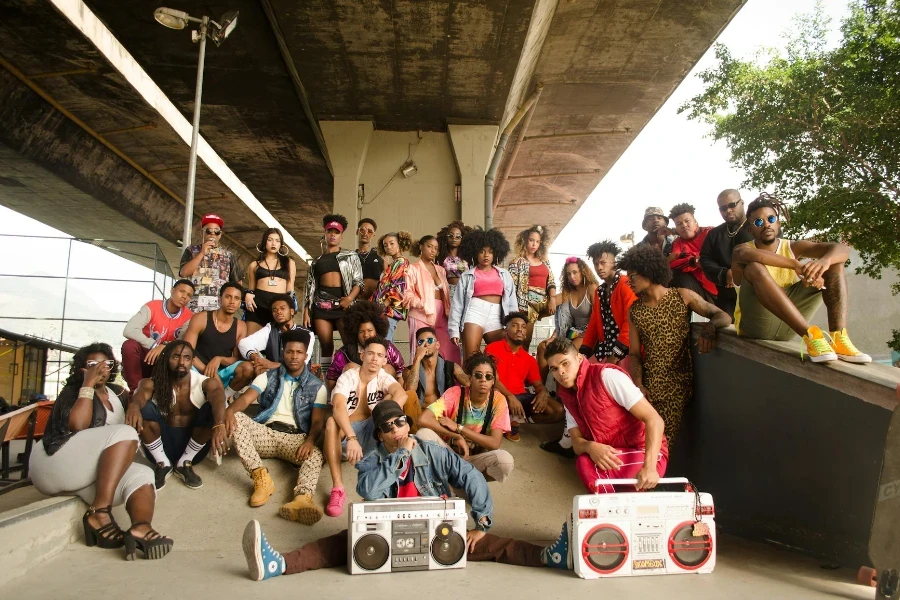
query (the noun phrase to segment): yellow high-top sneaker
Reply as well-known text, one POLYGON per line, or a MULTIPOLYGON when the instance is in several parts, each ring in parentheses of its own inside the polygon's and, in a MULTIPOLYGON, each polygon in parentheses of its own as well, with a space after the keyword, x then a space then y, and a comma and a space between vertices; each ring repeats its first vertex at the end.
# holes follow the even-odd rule
MULTIPOLYGON (((837 356, 820 328, 816 326, 812 326, 807 330, 807 334, 802 337, 808 355, 810 360, 815 363, 833 361, 837 360, 837 356)), ((804 356, 801 350, 801 358, 804 356)))
POLYGON ((847 334, 846 328, 836 331, 830 332, 831 341, 830 346, 839 359, 847 362, 859 364, 869 363, 872 361, 871 356, 859 351, 854 345, 847 334))

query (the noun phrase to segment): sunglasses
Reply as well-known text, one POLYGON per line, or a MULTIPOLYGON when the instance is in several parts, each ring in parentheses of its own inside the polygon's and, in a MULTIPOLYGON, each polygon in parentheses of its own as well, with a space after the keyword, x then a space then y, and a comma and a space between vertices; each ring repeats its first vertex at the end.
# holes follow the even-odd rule
POLYGON ((733 209, 739 205, 744 201, 742 200, 738 200, 740 201, 733 202, 720 206, 719 207, 720 212, 724 213, 731 209, 733 209))
POLYGON ((432 344, 436 341, 434 337, 428 337, 421 339, 417 340, 417 346, 421 346, 424 344, 432 344))
POLYGON ((102 363, 105 363, 108 368, 113 369, 116 365, 118 361, 110 359, 110 360, 101 361, 91 360, 86 361, 86 367, 90 368, 102 363))
POLYGON ((220 230, 204 230, 204 234, 209 235, 214 235, 216 236, 221 235, 222 231, 220 230))
POLYGON ((766 221, 770 224, 774 224, 779 218, 775 215, 769 215, 766 219, 760 218, 755 219, 753 223, 758 228, 764 227, 763 226, 766 221))
POLYGON ((383 433, 387 434, 391 432, 395 428, 399 429, 408 424, 408 420, 406 416, 400 416, 390 421, 388 421, 379 425, 379 430, 383 433))
POLYGON ((375 235, 375 231, 371 229, 361 228, 359 230, 359 234, 375 235))
POLYGON ((493 381, 495 376, 491 373, 474 372, 472 376, 477 380, 493 381))
POLYGON ((462 239, 462 235, 460 234, 447 234, 447 238, 450 239, 462 239))

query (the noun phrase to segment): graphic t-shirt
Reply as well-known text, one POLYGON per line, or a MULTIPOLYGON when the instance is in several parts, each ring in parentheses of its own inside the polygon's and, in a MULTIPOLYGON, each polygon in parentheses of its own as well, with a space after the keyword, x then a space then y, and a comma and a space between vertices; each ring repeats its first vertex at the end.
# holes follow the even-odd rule
MULTIPOLYGON (((353 414, 359 406, 360 400, 357 392, 360 382, 361 369, 351 369, 346 371, 338 378, 332 394, 332 400, 336 394, 344 395, 347 399, 347 414, 353 414)), ((366 390, 366 403, 371 411, 385 396, 391 386, 398 382, 383 369, 380 369, 377 375, 368 382, 366 390)), ((318 397, 315 405, 319 405, 318 397)))
POLYGON ((476 433, 485 434, 484 427, 485 422, 489 423, 489 429, 509 432, 511 428, 509 411, 506 399, 501 393, 495 390, 493 396, 492 415, 486 415, 487 403, 479 409, 473 409, 469 400, 468 388, 454 386, 446 391, 442 397, 427 407, 437 418, 444 416, 456 422, 460 403, 460 397, 464 394, 463 403, 462 426, 476 433))
MULTIPOLYGON (((193 312, 197 312, 201 310, 215 310, 219 308, 218 295, 221 288, 226 282, 238 283, 242 278, 239 265, 232 252, 222 247, 218 246, 205 254, 195 272, 189 277, 195 286, 194 294, 187 307, 193 312)), ((184 266, 202 251, 202 245, 196 244, 185 250, 181 259, 180 267, 184 266)))
POLYGON ((411 457, 405 461, 407 462, 398 479, 398 498, 413 497, 419 497, 419 493, 414 482, 414 471, 413 462, 411 457))

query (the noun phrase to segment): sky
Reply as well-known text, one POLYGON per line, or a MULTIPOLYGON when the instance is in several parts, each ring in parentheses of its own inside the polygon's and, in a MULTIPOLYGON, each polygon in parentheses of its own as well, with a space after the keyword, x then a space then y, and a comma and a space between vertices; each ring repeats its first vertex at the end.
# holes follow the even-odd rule
MULTIPOLYGON (((706 124, 692 121, 677 113, 678 107, 704 89, 697 75, 716 63, 712 46, 620 158, 556 239, 552 247, 554 271, 560 272, 566 255, 582 256, 590 243, 606 239, 619 240, 622 235, 633 231, 637 240, 645 234, 640 228, 644 209, 649 206, 660 206, 667 212, 675 204, 687 202, 697 207, 696 218, 700 224, 714 226, 722 222, 715 202, 719 192, 728 188, 739 188, 744 199, 753 199, 761 190, 742 189, 740 184, 745 178, 743 172, 731 166, 727 147, 724 142, 714 143, 707 135, 710 129, 706 124)), ((789 30, 796 15, 813 12, 816 0, 749 0, 716 41, 728 47, 735 58, 751 59, 761 47, 783 49, 786 44, 784 33, 789 30)), ((822 0, 825 15, 831 16, 831 43, 839 42, 840 19, 847 14, 848 0, 822 0)))
MULTIPOLYGON (((708 127, 677 114, 677 107, 703 90, 696 74, 715 63, 712 47, 639 135, 590 196, 569 224, 557 237, 551 249, 554 272, 559 273, 566 255, 582 255, 589 243, 608 238, 618 240, 621 235, 634 231, 637 238, 641 235, 640 224, 645 206, 660 206, 665 210, 680 202, 689 202, 697 207, 696 217, 702 225, 717 225, 721 220, 714 200, 722 189, 740 186, 744 175, 730 166, 725 143, 714 143, 707 137, 708 127)), ((816 0, 749 0, 717 40, 729 47, 734 57, 751 58, 761 47, 784 48, 784 35, 797 14, 812 12, 816 0)), ((99 249, 88 246, 83 264, 102 265, 99 270, 135 279, 150 279, 149 270, 99 249)), ((68 236, 46 225, 0 206, 0 234, 68 236)), ((27 253, 41 262, 30 265, 27 257, 6 264, 2 273, 64 272, 66 253, 49 252, 27 253), (51 260, 45 258, 51 254, 58 257, 51 260)), ((837 29, 847 9, 848 0, 822 0, 823 9, 832 19, 832 42, 840 39, 837 29)), ((120 313, 124 305, 120 294, 98 293, 92 300, 101 310, 120 313)), ((16 292, 8 278, 0 277, 0 297, 16 292)), ((143 292, 135 293, 134 310, 147 298, 143 292)), ((759 190, 741 190, 744 199, 755 197, 759 190)), ((0 251, 12 241, 0 237, 0 251)), ((3 256, 22 255, 10 249, 3 256)), ((46 249, 47 242, 40 242, 34 247, 46 249)))

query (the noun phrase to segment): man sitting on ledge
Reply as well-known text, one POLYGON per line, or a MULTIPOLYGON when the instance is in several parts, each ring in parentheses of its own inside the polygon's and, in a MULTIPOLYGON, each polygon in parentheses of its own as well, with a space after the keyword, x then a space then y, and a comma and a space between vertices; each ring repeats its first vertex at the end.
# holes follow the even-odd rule
MULTIPOLYGON (((399 405, 393 402, 384 402, 376 405, 372 416, 380 443, 377 449, 356 466, 359 472, 357 491, 365 500, 427 496, 452 496, 451 486, 465 491, 477 529, 468 532, 465 538, 469 561, 492 561, 522 566, 572 568, 572 559, 569 549, 569 526, 565 524, 557 541, 549 547, 541 547, 527 542, 500 537, 487 533, 492 524, 493 504, 486 480, 475 468, 450 450, 410 435, 408 419, 399 405)), ((283 555, 272 548, 261 531, 258 520, 248 522, 243 535, 243 548, 251 580, 258 581, 285 574, 301 573, 305 571, 346 565, 348 556, 348 530, 307 544, 299 549, 283 555)))
POLYGON ((601 363, 591 365, 566 338, 555 338, 547 345, 545 355, 551 373, 558 383, 557 395, 562 400, 567 412, 566 421, 577 457, 576 464, 577 474, 590 493, 613 493, 613 485, 597 484, 600 479, 637 479, 637 490, 652 489, 665 472, 668 458, 668 449, 664 434, 664 421, 634 384, 625 371, 616 365, 601 363))
POLYGON ((734 320, 738 335, 758 339, 784 341, 790 340, 794 333, 802 337, 811 362, 825 362, 839 359, 853 363, 870 363, 872 358, 856 349, 846 331, 848 298, 844 264, 849 257, 850 247, 839 243, 822 243, 806 240, 791 241, 779 238, 781 215, 788 216, 783 204, 773 196, 763 193, 747 207, 747 221, 754 240, 736 247, 732 255, 732 272, 735 285, 740 286, 734 320), (810 325, 809 321, 823 301, 826 307, 830 335, 826 336, 819 327, 810 325), (804 263, 801 258, 814 259, 804 263))
MULTIPOLYGON (((249 501, 251 507, 264 506, 275 491, 275 486, 267 469, 263 466, 262 459, 277 457, 299 467, 297 484, 294 488, 294 500, 282 506, 279 513, 283 518, 311 525, 321 520, 322 512, 313 499, 324 458, 315 443, 322 431, 323 421, 310 419, 315 401, 326 404, 326 389, 321 380, 312 374, 307 367, 307 349, 311 343, 311 333, 299 327, 281 334, 279 343, 284 342, 282 361, 278 368, 263 372, 254 379, 248 390, 236 398, 226 411, 226 428, 232 436, 237 454, 254 483, 254 490, 249 501), (252 403, 259 398, 259 413, 253 419, 243 412, 252 403)), ((278 314, 280 302, 272 301, 273 316, 278 314)))

